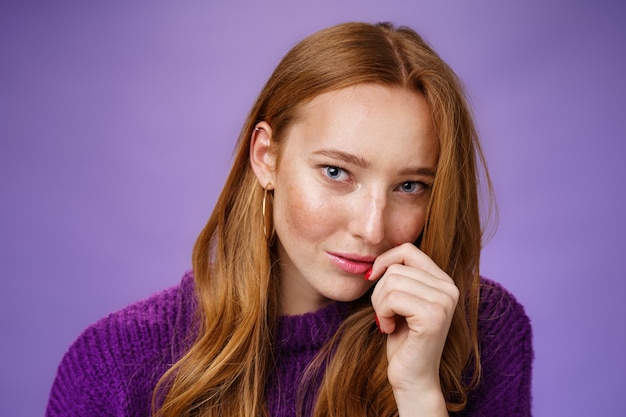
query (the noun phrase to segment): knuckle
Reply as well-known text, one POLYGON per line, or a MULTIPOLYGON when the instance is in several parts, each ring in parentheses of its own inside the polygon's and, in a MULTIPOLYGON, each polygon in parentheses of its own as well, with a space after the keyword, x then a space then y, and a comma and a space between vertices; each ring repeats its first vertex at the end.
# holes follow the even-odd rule
POLYGON ((449 314, 448 313, 448 309, 444 306, 440 304, 436 303, 431 303, 424 313, 427 317, 427 321, 432 324, 437 328, 441 327, 445 323, 447 323, 449 314))
POLYGON ((446 283, 443 289, 445 294, 451 299, 453 300, 455 305, 457 303, 460 296, 460 291, 458 287, 453 283, 446 283))
POLYGON ((389 275, 396 275, 400 274, 401 269, 402 269, 401 265, 397 264, 391 264, 387 269, 386 274, 389 275))
POLYGON ((399 305, 400 303, 404 303, 404 295, 402 292, 395 290, 391 290, 387 295, 387 300, 390 304, 391 305, 399 305))

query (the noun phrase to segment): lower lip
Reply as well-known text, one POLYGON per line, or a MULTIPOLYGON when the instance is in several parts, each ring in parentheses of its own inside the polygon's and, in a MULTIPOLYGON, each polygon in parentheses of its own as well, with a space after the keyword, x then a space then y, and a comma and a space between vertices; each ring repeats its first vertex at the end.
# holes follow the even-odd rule
POLYGON ((330 254, 328 254, 333 264, 343 271, 350 274, 359 275, 363 275, 372 267, 373 263, 369 262, 363 262, 351 260, 345 258, 330 254))

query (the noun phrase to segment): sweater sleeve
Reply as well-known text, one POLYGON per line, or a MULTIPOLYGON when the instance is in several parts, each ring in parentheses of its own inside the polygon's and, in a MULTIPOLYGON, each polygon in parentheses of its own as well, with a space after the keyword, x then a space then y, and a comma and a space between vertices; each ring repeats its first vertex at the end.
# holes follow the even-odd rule
POLYGON ((479 386, 469 394, 468 405, 461 416, 482 417, 502 416, 513 417, 531 417, 531 373, 534 356, 532 344, 532 331, 530 321, 521 304, 500 285, 488 280, 483 280, 479 316, 479 340, 481 355, 482 374, 479 386))
POLYGON ((47 417, 75 417, 82 416, 99 417, 150 416, 152 393, 157 382, 174 360, 174 354, 183 342, 176 337, 181 327, 188 327, 187 319, 181 322, 181 311, 187 310, 188 301, 181 297, 181 285, 162 292, 110 315, 87 328, 70 347, 61 362, 51 389, 46 412, 47 417))

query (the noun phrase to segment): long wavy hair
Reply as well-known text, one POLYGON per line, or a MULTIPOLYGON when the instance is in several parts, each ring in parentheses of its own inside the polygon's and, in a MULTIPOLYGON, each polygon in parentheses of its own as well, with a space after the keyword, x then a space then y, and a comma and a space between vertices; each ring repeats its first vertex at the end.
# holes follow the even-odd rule
MULTIPOLYGON (((153 399, 156 414, 161 417, 202 416, 267 416, 264 388, 272 365, 272 344, 279 315, 279 274, 273 266, 276 260, 275 248, 267 244, 262 215, 263 191, 250 165, 250 139, 256 123, 266 121, 272 127, 274 144, 279 151, 286 131, 302 104, 323 93, 362 83, 397 86, 423 94, 428 101, 441 150, 424 229, 416 244, 453 278, 462 295, 455 311, 440 364, 440 382, 450 412, 465 408, 468 392, 478 384, 481 369, 477 331, 479 292, 479 261, 482 234, 479 210, 478 185, 484 163, 471 114, 460 82, 456 75, 419 35, 410 29, 389 24, 344 23, 318 32, 301 41, 282 59, 256 101, 241 132, 232 169, 212 214, 198 238, 193 251, 193 264, 198 305, 196 338, 187 351, 159 381, 153 399)), ((394 416, 399 413, 387 378, 386 337, 375 329, 369 293, 353 304, 354 308, 331 340, 310 366, 301 388, 300 398, 314 396, 313 416, 394 416), (306 383, 316 379, 315 374, 322 379, 321 385, 306 383)))

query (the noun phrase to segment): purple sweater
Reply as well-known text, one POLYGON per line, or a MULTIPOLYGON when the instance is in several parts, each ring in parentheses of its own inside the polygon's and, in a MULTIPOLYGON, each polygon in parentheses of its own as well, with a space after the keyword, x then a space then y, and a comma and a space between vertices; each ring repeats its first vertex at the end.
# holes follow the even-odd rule
MULTIPOLYGON (((152 392, 158 380, 183 350, 183 337, 192 326, 193 276, 188 272, 179 285, 108 316, 89 327, 72 345, 62 360, 52 387, 46 413, 47 417, 98 416, 150 416, 152 392)), ((521 305, 500 286, 484 279, 481 295, 479 328, 483 369, 481 385, 470 393, 468 406, 459 416, 531 416, 530 384, 533 355, 530 323, 521 305)), ((321 347, 337 329, 347 313, 347 304, 335 303, 317 312, 299 316, 280 317, 276 351, 278 368, 268 382, 266 393, 269 411, 272 416, 294 416, 297 381, 302 372, 321 347)))

